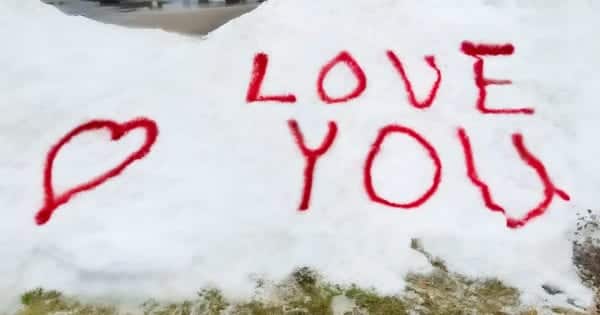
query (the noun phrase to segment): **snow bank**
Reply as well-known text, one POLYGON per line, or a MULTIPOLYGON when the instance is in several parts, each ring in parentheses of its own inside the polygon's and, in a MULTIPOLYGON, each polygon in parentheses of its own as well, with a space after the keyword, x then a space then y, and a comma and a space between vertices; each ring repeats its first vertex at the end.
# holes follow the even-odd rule
MULTIPOLYGON (((600 186, 599 151, 596 140, 600 110, 595 102, 600 46, 593 33, 598 27, 599 4, 589 1, 424 1, 356 0, 312 1, 270 0, 255 11, 225 25, 203 40, 150 30, 131 30, 64 15, 33 0, 3 0, 0 4, 0 35, 4 42, 0 54, 0 109, 0 208, 4 214, 0 226, 0 298, 5 300, 30 287, 41 286, 78 294, 177 297, 191 294, 200 286, 217 284, 229 295, 249 294, 253 274, 278 280, 296 266, 312 265, 334 281, 372 285, 387 293, 402 290, 404 274, 429 270, 426 259, 409 248, 411 238, 420 237, 428 250, 444 259, 452 270, 474 276, 497 277, 523 290, 525 302, 540 303, 550 299, 540 286, 549 283, 565 291, 552 302, 561 304, 569 297, 588 304, 591 293, 580 284, 571 263, 571 237, 576 211, 597 206, 595 190, 600 186), (36 226, 34 216, 44 203, 44 166, 48 151, 71 129, 95 118, 125 122, 141 115, 156 121, 160 132, 151 152, 125 169, 122 174, 60 206, 46 226, 36 226), (371 200, 363 187, 365 159, 380 129, 391 123, 413 128, 433 146, 443 166, 438 190, 423 205, 410 210, 393 208, 371 200), (463 127, 469 135, 479 176, 489 185, 494 198, 511 216, 522 217, 544 196, 538 175, 523 162, 511 140, 512 133, 521 133, 528 150, 543 163, 553 183, 571 196, 568 202, 555 195, 546 212, 519 229, 507 229, 505 217, 486 208, 479 189, 468 178, 457 127, 463 127), (367 87, 360 97, 345 103, 325 104, 316 92, 319 69, 344 49, 353 55, 367 77, 367 87), (513 85, 488 85, 487 105, 497 108, 532 107, 534 115, 483 115, 474 108, 478 94, 473 71, 474 58, 459 51, 464 40, 480 43, 513 43, 516 52, 510 56, 484 57, 486 77, 512 79, 513 85), (296 120, 310 147, 318 146, 327 132, 327 121, 336 121, 339 131, 330 149, 318 160, 308 212, 297 211, 302 191, 305 161, 287 125, 289 119, 296 120), (402 79, 385 54, 392 49, 404 65, 418 100, 424 99, 436 75, 422 58, 432 53, 443 77, 432 107, 422 110, 410 106, 402 79), (297 103, 245 102, 254 57, 257 52, 266 52, 270 58, 262 89, 264 94, 295 93, 297 103)), ((372 167, 373 184, 378 195, 399 203, 417 199, 429 187, 435 169, 426 151, 413 138, 394 134, 387 138, 372 167)), ((56 195, 113 168, 144 142, 144 133, 135 129, 119 142, 110 142, 106 131, 87 132, 73 139, 58 152, 53 170, 56 195)), ((355 77, 344 67, 334 67, 323 86, 334 97, 354 88, 355 77)))

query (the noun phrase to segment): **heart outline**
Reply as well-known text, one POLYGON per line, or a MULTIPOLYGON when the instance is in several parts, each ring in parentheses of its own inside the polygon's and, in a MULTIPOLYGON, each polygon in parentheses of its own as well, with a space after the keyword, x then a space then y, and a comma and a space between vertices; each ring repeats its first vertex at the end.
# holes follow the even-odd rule
POLYGON ((41 226, 47 223, 57 208, 67 203, 75 196, 83 192, 90 191, 101 185, 110 179, 119 175, 129 166, 136 161, 142 159, 148 154, 155 143, 158 136, 158 127, 155 121, 145 117, 141 117, 122 123, 111 120, 101 120, 103 119, 92 120, 73 129, 60 139, 57 143, 52 146, 47 155, 44 170, 43 189, 44 187, 44 205, 37 213, 35 217, 36 224, 41 226), (143 129, 145 132, 145 140, 141 147, 129 155, 121 162, 118 165, 86 182, 77 185, 58 195, 55 194, 53 183, 53 168, 55 160, 61 149, 73 139, 84 133, 108 128, 111 134, 110 141, 117 141, 134 129, 143 129))

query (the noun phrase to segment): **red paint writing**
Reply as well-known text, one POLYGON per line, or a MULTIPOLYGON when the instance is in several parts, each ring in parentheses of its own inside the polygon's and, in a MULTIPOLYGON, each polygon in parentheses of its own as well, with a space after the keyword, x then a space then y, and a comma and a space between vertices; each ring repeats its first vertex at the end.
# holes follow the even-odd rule
POLYGON ((507 55, 511 55, 514 53, 515 49, 513 45, 509 43, 507 44, 477 44, 467 41, 462 41, 461 48, 462 52, 466 54, 471 56, 482 55, 494 56, 507 55))
POLYGON ((130 165, 137 160, 144 158, 149 152, 156 141, 158 134, 158 128, 156 123, 152 120, 145 118, 139 118, 122 124, 109 120, 93 120, 82 125, 74 129, 68 133, 48 151, 44 172, 43 188, 44 190, 44 205, 37 213, 35 220, 38 225, 42 225, 48 222, 56 209, 62 205, 66 204, 73 197, 80 193, 91 190, 102 184, 108 180, 119 175, 130 165), (61 149, 74 138, 84 133, 96 131, 102 129, 106 129, 110 132, 112 141, 117 141, 134 129, 141 129, 145 131, 145 141, 141 147, 123 160, 120 164, 97 177, 85 183, 79 185, 57 195, 54 190, 53 183, 53 168, 54 162, 61 149))
MULTIPOLYGON (((347 102, 361 96, 367 87, 367 78, 362 68, 350 53, 346 51, 342 51, 334 58, 320 69, 317 81, 317 92, 322 101, 328 104, 347 102), (357 81, 355 88, 344 96, 332 97, 324 88, 325 79, 333 68, 340 63, 345 64, 351 71, 357 81)), ((492 85, 507 85, 513 83, 509 80, 492 79, 484 77, 484 63, 483 56, 508 56, 514 54, 515 49, 512 44, 477 44, 464 40, 461 45, 461 52, 476 59, 473 68, 475 83, 478 90, 478 96, 476 102, 476 109, 483 114, 534 114, 534 108, 489 108, 486 103, 487 99, 487 86, 492 85)), ((400 75, 405 87, 410 104, 419 109, 424 109, 431 106, 441 85, 442 77, 442 72, 437 66, 434 56, 425 56, 425 62, 436 72, 436 78, 426 98, 421 101, 417 100, 411 83, 401 61, 392 50, 387 50, 387 56, 393 66, 400 75)), ((246 98, 248 103, 260 101, 273 101, 287 103, 296 103, 296 95, 288 94, 265 96, 260 92, 268 64, 268 55, 264 53, 257 53, 254 59, 252 75, 246 98)))
POLYGON ((512 141, 518 154, 525 164, 534 169, 541 181, 544 187, 544 199, 520 219, 509 217, 506 213, 505 209, 494 200, 488 185, 482 180, 478 174, 469 137, 464 129, 460 128, 458 131, 458 136, 462 146, 467 170, 467 175, 470 180, 480 191, 486 207, 491 210, 502 213, 506 218, 508 227, 513 228, 518 228, 524 226, 531 220, 539 216, 543 215, 551 203, 555 195, 566 201, 570 200, 569 195, 561 189, 557 188, 550 178, 543 163, 527 150, 523 140, 523 136, 518 133, 513 134, 512 141))
POLYGON ((371 200, 391 207, 409 209, 418 207, 424 204, 430 198, 431 198, 438 188, 442 178, 442 165, 438 154, 434 147, 421 135, 410 128, 398 125, 388 125, 380 130, 379 133, 368 154, 364 168, 364 185, 367 193, 371 200), (375 190, 371 174, 374 162, 377 155, 380 151, 383 143, 387 136, 394 133, 399 133, 404 134, 416 140, 427 152, 435 167, 435 171, 431 185, 425 193, 420 197, 412 202, 402 203, 393 202, 379 196, 375 190))
MULTIPOLYGON (((72 130, 49 150, 46 160, 43 183, 44 193, 44 203, 35 218, 37 224, 42 225, 48 222, 56 209, 67 203, 75 196, 83 192, 90 191, 122 173, 126 168, 136 161, 144 158, 150 151, 158 136, 158 128, 155 122, 146 118, 139 118, 122 124, 109 120, 93 120, 72 130), (118 165, 95 178, 59 194, 54 191, 53 182, 53 168, 56 157, 64 146, 80 134, 96 131, 106 129, 110 132, 112 141, 117 141, 134 129, 142 129, 145 133, 145 141, 139 149, 128 156, 118 165)), ((437 151, 427 139, 413 129, 399 125, 387 125, 380 130, 367 155, 363 170, 363 184, 368 197, 374 202, 395 208, 412 209, 423 205, 436 193, 442 179, 442 163, 437 151), (393 134, 401 134, 410 137, 421 145, 434 166, 434 172, 431 184, 416 200, 405 202, 391 201, 379 195, 376 191, 372 176, 375 161, 387 137, 393 134)), ((556 196, 566 201, 570 200, 569 195, 554 184, 549 175, 544 164, 528 150, 524 143, 523 136, 518 133, 512 134, 512 142, 521 160, 529 167, 535 171, 543 186, 543 198, 537 205, 520 218, 510 217, 506 212, 505 208, 495 201, 489 186, 479 175, 476 168, 474 155, 469 138, 465 130, 460 128, 457 133, 463 150, 468 178, 474 186, 478 188, 486 207, 492 211, 502 213, 506 219, 507 226, 511 228, 523 227, 531 220, 544 214, 556 196)), ((359 98, 367 88, 367 76, 355 58, 348 51, 342 51, 320 68, 317 79, 317 94, 324 103, 329 104, 343 103, 359 98), (356 81, 356 85, 343 96, 333 96, 324 88, 324 83, 333 68, 341 64, 348 67, 356 81)), ((514 54, 515 49, 512 44, 476 44, 465 40, 461 45, 462 53, 475 59, 473 66, 475 84, 478 90, 476 109, 483 114, 534 114, 534 108, 491 108, 486 104, 488 85, 507 85, 513 83, 509 80, 491 79, 484 76, 484 56, 509 56, 514 54)), ((301 199, 298 209, 302 211, 309 209, 316 165, 319 159, 328 152, 337 136, 338 128, 334 121, 329 121, 327 133, 319 146, 315 148, 308 147, 298 124, 295 120, 288 120, 288 127, 305 161, 303 176, 304 180, 301 199)), ((406 90, 409 103, 417 109, 425 109, 431 107, 441 86, 443 75, 436 63, 435 57, 431 55, 423 57, 426 63, 435 72, 436 78, 424 99, 418 101, 411 81, 399 57, 392 50, 387 50, 386 54, 391 65, 399 74, 406 90)), ((295 103, 297 99, 293 93, 265 94, 262 90, 269 62, 268 54, 260 52, 255 55, 246 96, 247 103, 263 102, 295 103)))
POLYGON ((292 94, 272 95, 262 95, 261 92, 262 84, 265 77, 268 64, 268 55, 264 53, 257 53, 254 59, 253 68, 250 83, 248 87, 246 99, 248 103, 262 101, 269 101, 285 103, 296 103, 296 96, 292 94))
POLYGON ((360 66, 350 53, 343 51, 323 67, 320 72, 318 77, 317 86, 318 93, 321 99, 326 103, 330 104, 344 102, 357 98, 363 93, 367 85, 367 78, 360 66), (335 65, 342 63, 348 66, 348 67, 354 75, 357 81, 357 84, 353 90, 344 96, 338 97, 332 97, 324 90, 324 80, 335 65))
POLYGON ((338 128, 335 122, 329 122, 328 126, 328 130, 326 135, 320 146, 315 149, 311 149, 307 147, 302 133, 296 121, 294 120, 289 120, 288 125, 294 138, 294 139, 306 161, 304 172, 304 182, 302 196, 299 208, 300 211, 306 211, 309 207, 315 169, 317 160, 329 150, 336 136, 338 128))
MULTIPOLYGON (((364 167, 364 184, 366 192, 372 201, 392 207, 409 209, 419 207, 435 194, 441 182, 442 176, 442 166, 441 161, 434 147, 422 136, 412 129, 396 125, 389 125, 381 129, 367 156, 364 167), (435 168, 431 186, 416 200, 403 203, 387 200, 377 194, 371 174, 374 162, 386 137, 393 133, 402 133, 416 140, 427 152, 435 168)), ((508 226, 512 228, 522 227, 533 218, 543 215, 556 195, 565 200, 569 200, 569 196, 551 182, 543 163, 527 150, 520 134, 513 134, 513 144, 517 152, 525 164, 534 169, 544 186, 544 198, 538 205, 521 218, 508 217, 504 208, 495 201, 488 186, 479 176, 476 169, 472 150, 466 132, 460 128, 459 135, 465 156, 468 178, 480 191, 485 204, 490 210, 502 213, 506 217, 508 226)), ((362 68, 349 52, 341 51, 336 57, 322 67, 317 78, 317 93, 322 101, 328 104, 348 102, 360 97, 367 88, 367 78, 362 68), (337 64, 343 64, 350 69, 357 82, 356 86, 345 95, 337 97, 332 96, 325 90, 324 83, 330 72, 337 64)), ((513 83, 509 80, 487 78, 484 74, 484 56, 512 56, 516 49, 511 43, 501 44, 475 43, 464 40, 461 45, 462 53, 475 59, 472 69, 478 93, 475 107, 481 114, 523 114, 530 115, 534 113, 534 108, 490 108, 487 103, 488 87, 492 85, 508 85, 513 83)), ((421 100, 417 100, 413 85, 400 58, 392 50, 387 50, 386 54, 391 65, 399 74, 406 90, 409 103, 417 109, 425 109, 431 107, 440 89, 443 77, 442 72, 437 65, 435 57, 431 55, 424 57, 425 62, 435 72, 436 78, 426 96, 421 100)), ((336 135, 337 129, 334 122, 330 122, 329 131, 322 145, 317 150, 311 150, 306 147, 297 123, 291 119, 289 125, 306 161, 305 179, 300 210, 307 210, 309 203, 315 166, 318 158, 328 150, 336 135)), ((251 93, 250 91, 258 91, 266 70, 268 58, 265 54, 257 54, 254 63, 254 74, 250 85, 247 101, 272 100, 296 101, 292 94, 273 97, 258 97, 259 92, 251 93)))
POLYGON ((496 109, 488 108, 486 104, 487 93, 486 89, 488 85, 507 85, 513 83, 509 80, 488 79, 484 75, 484 59, 480 56, 501 56, 512 55, 514 52, 514 46, 511 44, 496 45, 484 44, 476 44, 466 41, 461 44, 461 49, 463 53, 476 59, 473 68, 475 79, 475 83, 478 89, 478 97, 476 103, 477 110, 484 114, 533 114, 535 109, 529 108, 506 108, 496 109))
POLYGON ((424 109, 430 107, 435 99, 436 95, 441 83, 442 77, 441 71, 440 71, 435 62, 435 56, 425 56, 425 60, 428 65, 433 68, 436 73, 436 79, 429 92, 427 97, 422 101, 418 101, 413 90, 412 85, 400 60, 393 51, 389 50, 387 53, 388 58, 391 62, 394 67, 399 73, 403 81, 406 90, 408 95, 408 100, 410 104, 419 109, 424 109))

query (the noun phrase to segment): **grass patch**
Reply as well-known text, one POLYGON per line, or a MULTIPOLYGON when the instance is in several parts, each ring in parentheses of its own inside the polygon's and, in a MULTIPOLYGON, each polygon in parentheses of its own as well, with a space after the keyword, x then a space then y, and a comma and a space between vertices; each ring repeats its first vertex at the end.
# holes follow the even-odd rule
POLYGON ((515 314, 522 313, 518 290, 508 286, 495 279, 474 280, 460 275, 436 271, 428 275, 409 275, 407 278, 408 284, 406 289, 414 294, 407 298, 411 303, 413 309, 419 310, 419 314, 465 314, 465 310, 470 314, 515 314))
POLYGON ((41 315, 58 314, 81 315, 113 315, 117 314, 117 309, 113 306, 105 306, 84 304, 74 299, 68 298, 64 296, 59 292, 55 291, 46 291, 42 289, 37 289, 27 292, 21 296, 21 302, 23 306, 22 310, 18 311, 15 315, 41 315))
POLYGON ((155 300, 149 300, 141 305, 133 314, 120 312, 116 306, 87 304, 65 296, 59 292, 36 289, 23 294, 21 300, 23 307, 15 315, 189 315, 406 315, 410 314, 435 315, 487 314, 498 315, 533 315, 550 314, 583 315, 587 314, 575 310, 547 307, 543 309, 528 307, 521 304, 519 291, 495 279, 473 279, 449 271, 442 260, 431 255, 425 250, 418 240, 413 240, 410 247, 426 256, 435 270, 428 274, 407 274, 405 290, 395 295, 385 295, 372 288, 365 288, 354 285, 344 286, 330 283, 314 270, 306 267, 297 269, 286 279, 278 283, 274 283, 264 280, 257 281, 257 291, 254 297, 245 301, 228 300, 219 290, 210 288, 200 291, 194 299, 172 303, 166 303, 155 300), (335 299, 345 302, 341 311, 335 303, 335 299))
MULTIPOLYGON (((286 281, 274 284, 263 283, 262 288, 270 294, 260 294, 247 301, 229 301, 217 289, 207 289, 200 292, 194 299, 173 303, 161 303, 155 300, 150 300, 142 304, 137 312, 131 315, 270 315, 334 315, 333 299, 341 296, 352 303, 344 310, 343 315, 397 315, 420 314, 426 315, 453 314, 504 314, 537 315, 539 311, 520 305, 518 290, 493 279, 483 280, 472 279, 443 271, 439 269, 429 274, 413 274, 406 276, 407 285, 405 291, 397 295, 385 295, 378 293, 375 289, 363 288, 355 285, 347 286, 334 285, 324 281, 318 273, 308 268, 299 268, 286 281)), ((25 293, 21 300, 24 307, 14 315, 130 315, 121 312, 114 306, 86 304, 65 296, 59 292, 37 289, 25 293)), ((546 310, 543 314, 549 313, 578 315, 585 314, 564 309, 555 308, 546 310)))

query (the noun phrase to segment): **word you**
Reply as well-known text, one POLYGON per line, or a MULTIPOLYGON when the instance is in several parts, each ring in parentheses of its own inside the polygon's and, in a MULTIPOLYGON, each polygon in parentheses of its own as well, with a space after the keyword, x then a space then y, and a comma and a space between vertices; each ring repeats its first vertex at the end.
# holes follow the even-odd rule
MULTIPOLYGON (((93 190, 107 181, 120 175, 133 163, 146 157, 155 143, 159 134, 159 128, 154 120, 147 118, 138 118, 121 124, 111 120, 92 120, 77 127, 69 132, 50 148, 46 158, 43 180, 44 202, 35 217, 37 225, 47 224, 57 209, 79 194, 93 190), (55 192, 53 182, 53 172, 54 162, 63 147, 75 138, 85 133, 98 131, 103 129, 109 130, 111 136, 110 141, 118 141, 133 130, 143 130, 145 135, 143 144, 112 169, 86 182, 60 193, 55 192)), ((367 153, 363 167, 363 181, 364 189, 371 201, 391 208, 414 209, 423 205, 435 194, 442 181, 443 167, 439 154, 434 146, 422 135, 414 129, 396 124, 391 124, 380 128, 372 145, 367 153), (423 148, 434 167, 434 172, 430 186, 416 200, 401 202, 389 200, 379 195, 371 174, 384 141, 392 134, 400 134, 411 138, 423 148)), ((566 201, 570 200, 569 194, 556 186, 550 177, 543 162, 527 149, 522 134, 516 132, 512 136, 512 143, 522 162, 534 170, 543 186, 543 198, 535 207, 519 218, 510 217, 503 206, 495 200, 488 184, 479 174, 474 153, 468 133, 463 127, 457 127, 456 136, 463 152, 465 162, 466 176, 479 191, 485 207, 492 211, 500 213, 505 216, 507 226, 511 228, 523 227, 531 220, 544 214, 556 196, 566 201)), ((317 91, 320 98, 325 104, 337 104, 347 102, 361 96, 367 87, 367 76, 359 64, 349 52, 343 51, 322 67, 317 78, 317 91), (347 66, 351 71, 357 82, 356 86, 344 96, 332 97, 325 88, 323 83, 332 69, 339 64, 347 66)), ((462 53, 473 58, 474 84, 479 93, 474 107, 482 114, 517 114, 534 115, 534 108, 489 108, 486 103, 488 85, 510 85, 510 80, 491 79, 484 76, 484 56, 505 56, 514 54, 514 46, 510 44, 495 45, 470 43, 465 41, 461 46, 462 53)), ((305 211, 309 209, 315 170, 319 159, 329 152, 338 134, 338 127, 336 121, 329 121, 327 134, 316 149, 308 147, 298 122, 292 119, 287 122, 293 139, 297 145, 305 163, 303 176, 304 180, 298 211, 305 211)), ((435 56, 425 56, 424 60, 437 76, 424 100, 417 100, 410 79, 403 66, 400 58, 392 51, 387 51, 386 55, 392 67, 398 73, 410 104, 417 109, 424 110, 432 106, 443 78, 442 72, 437 66, 435 56)), ((253 68, 245 99, 249 103, 263 102, 294 103, 298 100, 295 94, 289 93, 274 95, 267 95, 262 92, 262 84, 266 77, 269 59, 267 54, 259 53, 254 56, 253 68)))

